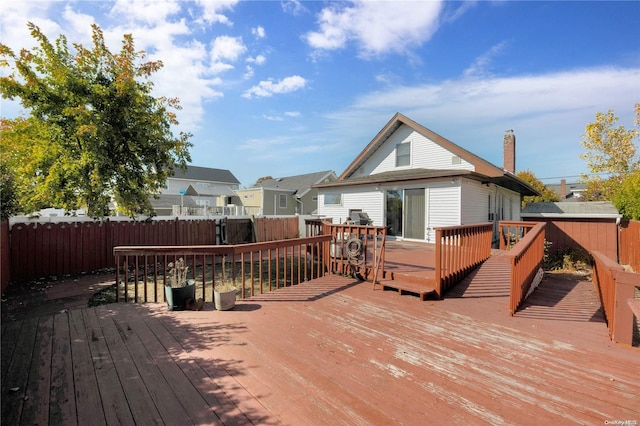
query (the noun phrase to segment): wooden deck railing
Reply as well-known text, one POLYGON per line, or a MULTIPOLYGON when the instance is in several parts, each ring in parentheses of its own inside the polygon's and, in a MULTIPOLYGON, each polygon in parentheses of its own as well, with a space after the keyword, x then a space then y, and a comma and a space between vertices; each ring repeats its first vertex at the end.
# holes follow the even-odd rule
POLYGON ((457 283, 476 267, 491 256, 491 244, 493 224, 489 222, 481 224, 436 228, 436 263, 435 268, 436 290, 438 297, 442 297, 443 293, 450 287, 457 283))
POLYGON ((359 225, 337 225, 325 223, 324 232, 331 234, 331 242, 329 254, 328 268, 330 272, 340 274, 356 274, 362 279, 373 279, 374 286, 379 278, 383 275, 384 267, 386 232, 386 227, 359 225))
MULTIPOLYGON (((546 223, 540 222, 527 230, 524 234, 505 256, 510 259, 511 267, 510 311, 510 315, 513 316, 518 308, 526 298, 536 275, 542 266, 544 255, 545 227, 546 223)), ((525 229, 524 225, 521 229, 525 229)))
POLYGON ((505 221, 499 221, 500 237, 500 244, 499 246, 500 250, 508 250, 512 248, 523 238, 527 235, 527 234, 538 222, 527 222, 505 221))
POLYGON ((164 287, 167 283, 169 263, 182 258, 189 268, 188 278, 196 281, 196 299, 201 297, 207 302, 213 300, 213 287, 222 284, 234 284, 238 290, 238 297, 243 298, 323 276, 326 270, 326 265, 322 263, 322 258, 327 259, 331 235, 321 235, 313 237, 258 243, 234 245, 166 246, 122 246, 113 248, 116 265, 117 300, 143 302, 164 300, 164 287))
POLYGON ((635 297, 635 288, 640 286, 640 274, 625 272, 623 267, 613 260, 596 251, 592 251, 591 254, 594 260, 592 278, 596 292, 600 301, 608 327, 611 341, 632 345, 634 319, 633 306, 637 304, 635 297))

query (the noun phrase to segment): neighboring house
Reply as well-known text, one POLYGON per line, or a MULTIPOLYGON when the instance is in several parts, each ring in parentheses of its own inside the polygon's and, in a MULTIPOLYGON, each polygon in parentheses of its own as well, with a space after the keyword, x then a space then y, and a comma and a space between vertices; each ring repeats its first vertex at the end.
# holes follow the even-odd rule
POLYGON ((565 201, 563 202, 550 202, 530 203, 526 205, 521 214, 522 219, 526 221, 546 222, 545 235, 545 240, 551 244, 548 250, 552 253, 564 252, 569 249, 580 248, 587 251, 597 250, 609 258, 618 259, 618 226, 622 216, 611 202, 587 202, 565 201))
POLYGON ((264 180, 255 187, 236 191, 239 199, 238 203, 243 206, 247 214, 260 215, 287 215, 300 214, 307 215, 314 214, 317 209, 317 198, 318 190, 312 185, 335 181, 336 173, 330 170, 301 175, 264 180))
POLYGON ((585 197, 584 195, 586 188, 586 184, 582 183, 567 183, 565 179, 562 179, 560 184, 552 184, 546 185, 547 188, 555 192, 561 202, 568 202, 585 201, 585 197))
POLYGON ((318 204, 318 214, 333 219, 334 223, 345 222, 353 212, 362 211, 368 214, 374 225, 388 227, 388 234, 401 238, 430 242, 435 242, 435 228, 440 227, 492 222, 496 224, 494 237, 497 238, 497 223, 501 220, 520 220, 521 196, 540 195, 529 184, 515 176, 515 136, 509 130, 503 139, 504 149, 505 169, 497 167, 426 128, 398 113, 388 123, 353 161, 335 182, 316 185, 319 191, 318 204))
POLYGON ((194 166, 188 166, 185 172, 179 168, 175 170, 175 175, 167 179, 166 187, 161 191, 158 198, 151 198, 152 205, 159 216, 197 215, 222 214, 234 214, 232 201, 235 194, 234 190, 239 187, 239 182, 233 174, 228 170, 194 166))

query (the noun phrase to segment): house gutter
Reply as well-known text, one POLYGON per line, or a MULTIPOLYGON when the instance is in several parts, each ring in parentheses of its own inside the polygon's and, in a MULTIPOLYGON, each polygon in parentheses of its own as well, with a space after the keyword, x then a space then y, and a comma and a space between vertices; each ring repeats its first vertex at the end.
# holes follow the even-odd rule
POLYGON ((620 214, 601 214, 593 213, 577 214, 555 213, 528 213, 522 214, 521 212, 521 218, 560 218, 564 219, 568 218, 573 219, 616 219, 616 224, 619 224, 623 216, 620 214))
POLYGON ((295 200, 300 204, 300 214, 304 214, 304 206, 302 201, 298 196, 294 196, 295 200))

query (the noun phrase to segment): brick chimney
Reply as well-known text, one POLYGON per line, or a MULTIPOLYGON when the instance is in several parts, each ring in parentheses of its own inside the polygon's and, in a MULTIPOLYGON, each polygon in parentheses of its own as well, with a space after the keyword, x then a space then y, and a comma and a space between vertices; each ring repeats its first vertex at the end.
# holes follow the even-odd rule
POLYGON ((512 130, 506 130, 504 137, 503 146, 504 155, 503 164, 503 168, 508 171, 515 174, 515 143, 515 136, 512 130))
POLYGON ((565 179, 561 179, 560 188, 560 200, 562 200, 566 199, 567 195, 566 186, 566 181, 565 179))

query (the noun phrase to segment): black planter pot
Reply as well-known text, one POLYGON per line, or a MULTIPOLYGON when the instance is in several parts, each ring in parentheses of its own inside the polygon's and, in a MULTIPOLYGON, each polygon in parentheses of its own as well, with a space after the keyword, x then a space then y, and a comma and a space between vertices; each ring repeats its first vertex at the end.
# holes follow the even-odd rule
POLYGON ((186 302, 190 299, 195 301, 195 283, 190 280, 190 284, 183 287, 175 287, 165 286, 165 293, 168 309, 173 311, 184 310, 186 305, 186 302))

